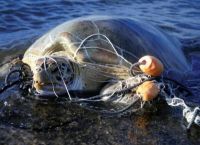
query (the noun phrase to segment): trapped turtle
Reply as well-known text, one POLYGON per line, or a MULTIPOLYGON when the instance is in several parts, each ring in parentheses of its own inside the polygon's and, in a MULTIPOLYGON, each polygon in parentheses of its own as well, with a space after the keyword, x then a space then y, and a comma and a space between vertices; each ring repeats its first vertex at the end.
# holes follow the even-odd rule
MULTIPOLYGON (((199 126, 200 118, 197 114, 199 108, 192 109, 185 104, 183 100, 176 96, 182 94, 178 89, 185 78, 186 72, 191 72, 191 63, 187 60, 180 43, 177 39, 165 33, 160 29, 136 20, 127 18, 99 16, 91 16, 76 19, 63 23, 47 33, 35 42, 25 53, 22 60, 23 63, 30 67, 33 74, 33 86, 39 96, 49 98, 53 96, 56 98, 63 94, 67 94, 65 99, 72 103, 76 103, 88 109, 102 113, 113 115, 136 111, 144 105, 143 102, 150 101, 160 94, 165 97, 167 104, 171 106, 181 106, 183 109, 183 116, 188 120, 188 129, 194 121, 199 126), (77 95, 77 92, 94 92, 98 95, 87 97, 77 95), (159 80, 150 76, 159 76, 163 73, 159 80), (176 85, 168 80, 173 80, 179 81, 176 85), (140 71, 135 65, 140 64, 140 71), (142 104, 138 103, 142 97, 142 104), (169 77, 167 81, 163 77, 169 77), (143 84, 144 80, 149 82, 143 84), (158 69, 154 68, 159 65, 158 69), (171 73, 175 75, 170 75, 171 73)), ((22 78, 27 78, 21 72, 22 78)))
POLYGON ((160 59, 164 65, 165 71, 166 72, 170 70, 185 72, 191 69, 190 63, 186 59, 181 47, 180 42, 164 33, 160 29, 133 19, 115 17, 97 16, 89 17, 84 17, 69 21, 62 24, 53 29, 36 41, 25 53, 23 58, 23 62, 29 65, 33 73, 34 86, 40 95, 54 95, 58 96, 61 94, 65 94, 72 90, 75 91, 100 91, 105 84, 109 82, 114 82, 118 80, 123 80, 131 77, 129 70, 132 64, 136 62, 141 57, 145 55, 152 55, 160 59))

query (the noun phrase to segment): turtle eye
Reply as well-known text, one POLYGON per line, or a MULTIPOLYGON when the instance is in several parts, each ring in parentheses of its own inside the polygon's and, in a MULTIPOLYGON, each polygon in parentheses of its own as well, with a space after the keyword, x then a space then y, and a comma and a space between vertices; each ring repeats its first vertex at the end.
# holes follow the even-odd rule
POLYGON ((49 64, 45 63, 47 64, 42 63, 41 68, 44 69, 49 67, 49 64))
POLYGON ((49 64, 45 64, 45 67, 48 68, 49 68, 49 64))
POLYGON ((42 63, 41 68, 44 69, 44 63, 42 63))

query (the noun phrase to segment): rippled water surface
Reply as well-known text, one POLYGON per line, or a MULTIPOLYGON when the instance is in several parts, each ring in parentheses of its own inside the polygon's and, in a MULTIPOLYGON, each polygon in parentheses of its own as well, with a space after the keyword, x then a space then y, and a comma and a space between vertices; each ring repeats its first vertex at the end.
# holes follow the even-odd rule
MULTIPOLYGON (((32 100, 21 99, 21 95, 16 93, 15 89, 11 89, 6 92, 6 97, 1 94, 0 113, 0 144, 92 144, 150 144, 154 145, 161 144, 200 144, 200 134, 199 127, 194 127, 192 131, 188 133, 184 130, 182 116, 180 110, 175 111, 171 109, 165 104, 158 106, 158 111, 153 111, 149 113, 135 114, 129 117, 119 118, 103 118, 90 112, 83 110, 76 106, 71 106, 64 104, 45 104, 32 100), (8 98, 13 98, 13 94, 17 94, 13 100, 8 98)), ((57 25, 67 20, 81 16, 94 15, 113 15, 139 19, 140 20, 158 26, 178 38, 184 41, 189 39, 195 41, 200 39, 200 0, 169 0, 165 1, 155 0, 84 0, 28 0, 0 0, 0 59, 2 62, 22 53, 38 38, 46 32, 57 25)), ((194 69, 199 71, 199 56, 195 54, 195 58, 193 61, 196 65, 194 69)))

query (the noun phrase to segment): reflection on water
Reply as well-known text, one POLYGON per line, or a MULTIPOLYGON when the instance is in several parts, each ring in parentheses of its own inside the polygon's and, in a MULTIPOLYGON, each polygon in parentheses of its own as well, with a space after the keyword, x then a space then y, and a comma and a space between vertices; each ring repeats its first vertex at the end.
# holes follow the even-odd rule
MULTIPOLYGON (((15 87, 0 95, 0 135, 0 144, 141 144, 196 144, 200 143, 199 134, 200 136, 199 128, 194 126, 189 134, 184 130, 182 116, 180 110, 171 109, 165 104, 161 104, 156 112, 134 114, 130 117, 118 118, 103 118, 95 114, 82 109, 77 106, 72 106, 68 104, 57 104, 54 102, 46 104, 33 100, 27 100, 18 92, 18 88, 15 87)), ((20 0, 17 2, 13 0, 8 0, 4 1, 0 1, 0 62, 8 60, 12 57, 22 53, 38 38, 50 29, 63 22, 72 18, 94 14, 101 15, 114 15, 135 18, 152 23, 152 24, 160 27, 171 34, 179 38, 186 38, 195 39, 200 37, 200 5, 198 0, 186 1, 188 0, 177 0, 176 2, 172 0, 165 1, 153 0, 125 0, 121 1, 109 0, 87 0, 87 2, 79 0, 52 0, 46 1, 20 0)), ((194 70, 198 71, 199 65, 198 60, 199 56, 195 56, 193 64, 195 65, 194 70)))

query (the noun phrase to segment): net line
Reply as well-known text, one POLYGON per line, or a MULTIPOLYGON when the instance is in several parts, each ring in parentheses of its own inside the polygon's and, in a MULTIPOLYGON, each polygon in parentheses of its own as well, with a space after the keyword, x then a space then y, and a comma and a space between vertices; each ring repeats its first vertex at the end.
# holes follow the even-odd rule
POLYGON ((180 107, 182 110, 182 115, 186 120, 188 123, 187 129, 190 129, 191 125, 194 123, 199 126, 200 126, 200 116, 199 111, 200 113, 200 108, 198 107, 190 107, 187 105, 186 104, 184 100, 180 98, 182 96, 178 97, 175 92, 177 88, 178 87, 174 88, 170 85, 172 84, 167 84, 163 82, 160 83, 158 85, 160 88, 160 94, 165 97, 163 98, 165 99, 167 104, 172 107, 180 107), (167 94, 165 90, 164 90, 167 85, 168 85, 169 91, 171 93, 167 94))
MULTIPOLYGON (((173 86, 169 87, 170 94, 167 94, 161 87, 167 85, 163 82, 159 82, 158 84, 161 89, 160 93, 164 96, 166 101, 169 106, 176 107, 181 107, 183 110, 183 114, 182 114, 186 119, 189 124, 187 128, 191 128, 190 127, 193 122, 198 125, 200 126, 200 116, 196 114, 200 111, 199 107, 192 108, 185 104, 184 100, 176 96, 174 92, 177 88, 173 88, 173 86)), ((95 96, 88 98, 78 98, 77 96, 75 101, 71 96, 67 87, 67 86, 64 81, 63 82, 65 85, 66 90, 69 97, 70 101, 75 102, 100 102, 104 101, 105 102, 114 98, 119 101, 124 96, 119 93, 124 91, 122 90, 126 90, 129 86, 130 88, 130 84, 127 84, 131 81, 127 79, 128 80, 125 80, 113 81, 117 84, 116 88, 112 90, 113 91, 106 94, 103 94, 95 96), (122 84, 126 84, 123 87, 122 84)), ((93 48, 93 46, 91 46, 87 47, 83 45, 92 38, 98 36, 99 40, 101 36, 103 41, 105 41, 110 44, 110 45, 114 52, 112 52, 131 66, 133 65, 132 63, 127 60, 121 55, 118 53, 114 45, 109 39, 107 36, 98 32, 90 35, 86 37, 86 38, 82 40, 74 54, 73 59, 75 62, 78 53, 81 49, 85 50, 86 55, 90 58, 88 51, 88 50, 93 48)), ((106 67, 104 68, 109 67, 109 65, 105 65, 105 66, 91 62, 84 62, 84 67, 87 67, 91 69, 96 69, 91 67, 93 65, 99 67, 97 66, 106 67)), ((138 79, 139 76, 135 75, 134 77, 138 79)), ((120 65, 118 66, 113 66, 112 64, 112 67, 119 67, 120 69, 120 65)), ((106 72, 102 72, 102 76, 104 74, 106 72)), ((95 48, 98 49, 104 49, 102 48, 95 48)), ((64 79, 61 75, 62 80, 64 79)), ((106 112, 105 110, 102 112, 106 112)), ((139 70, 134 70, 137 71, 139 70)))

